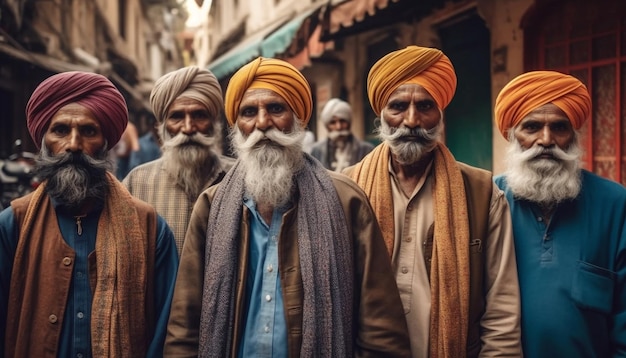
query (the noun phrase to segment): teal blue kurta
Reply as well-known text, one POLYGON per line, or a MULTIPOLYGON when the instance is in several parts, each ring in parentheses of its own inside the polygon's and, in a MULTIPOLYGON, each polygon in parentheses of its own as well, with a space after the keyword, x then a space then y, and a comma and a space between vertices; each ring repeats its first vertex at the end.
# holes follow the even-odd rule
POLYGON ((582 190, 576 199, 559 205, 547 227, 537 205, 524 200, 516 200, 507 186, 505 176, 495 177, 496 184, 505 192, 512 214, 522 308, 522 336, 524 355, 531 358, 551 357, 626 357, 626 189, 619 184, 600 177, 587 171, 582 171, 582 190))

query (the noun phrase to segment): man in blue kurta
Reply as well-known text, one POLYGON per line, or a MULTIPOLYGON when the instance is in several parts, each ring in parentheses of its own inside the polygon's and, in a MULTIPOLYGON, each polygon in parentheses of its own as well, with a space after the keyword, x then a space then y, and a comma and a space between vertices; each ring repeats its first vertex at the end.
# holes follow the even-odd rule
POLYGON ((178 257, 173 235, 169 227, 150 205, 133 197, 109 170, 108 149, 117 143, 128 122, 128 112, 123 96, 106 77, 94 73, 66 72, 49 77, 35 89, 27 105, 27 127, 32 138, 41 150, 37 160, 37 173, 44 181, 33 193, 15 200, 0 215, 0 357, 158 357, 162 355, 166 327, 178 264, 178 257))
POLYGON ((510 141, 507 154, 507 171, 494 180, 504 190, 512 213, 522 308, 522 340, 524 355, 528 357, 626 357, 626 189, 621 185, 580 168, 581 161, 580 128, 591 115, 591 100, 586 87, 577 78, 554 71, 533 71, 519 76, 504 87, 497 98, 495 109, 495 121, 502 135, 510 141))

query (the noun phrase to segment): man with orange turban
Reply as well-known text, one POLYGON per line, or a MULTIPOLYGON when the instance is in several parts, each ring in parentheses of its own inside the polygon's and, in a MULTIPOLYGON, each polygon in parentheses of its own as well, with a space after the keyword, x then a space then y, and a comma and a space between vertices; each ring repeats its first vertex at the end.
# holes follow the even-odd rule
POLYGON ((336 357, 369 356, 406 357, 410 355, 409 342, 400 299, 379 228, 364 193, 347 177, 326 170, 320 163, 302 150, 305 129, 312 112, 312 96, 308 82, 300 72, 287 62, 259 57, 244 66, 232 76, 225 95, 225 113, 231 128, 232 147, 239 158, 221 183, 203 192, 195 205, 183 248, 165 345, 165 356, 238 357, 336 357))
POLYGON ((592 113, 591 99, 585 85, 575 77, 554 71, 532 71, 516 77, 501 90, 495 102, 495 119, 498 129, 509 142, 506 159, 507 169, 503 175, 496 177, 496 182, 505 193, 512 215, 522 307, 522 339, 524 355, 531 357, 626 357, 626 190, 622 185, 601 177, 581 168, 580 129, 592 113))
POLYGON ((440 139, 443 128, 443 111, 451 101, 456 89, 456 75, 450 59, 438 49, 410 46, 386 55, 373 65, 368 75, 367 90, 371 106, 380 119, 379 133, 382 143, 356 165, 345 170, 367 194, 377 216, 393 266, 409 330, 413 357, 441 357, 520 356, 519 296, 509 210, 503 194, 493 183, 491 173, 456 161, 440 139))
POLYGON ((179 254, 182 249, 185 235, 193 206, 201 192, 220 181, 235 160, 221 155, 222 123, 219 117, 223 107, 222 91, 218 80, 210 71, 194 66, 189 66, 168 73, 157 80, 151 92, 150 103, 159 124, 158 132, 163 144, 162 149, 163 153, 160 158, 133 169, 123 180, 132 195, 154 206, 158 213, 164 217, 174 233, 179 254))
POLYGON ((83 72, 65 72, 47 78, 35 89, 28 102, 26 110, 28 130, 35 143, 41 149, 37 161, 37 175, 44 181, 33 193, 13 201, 10 206, 0 213, 0 253, 0 339, 3 356, 10 357, 92 357, 162 357, 162 349, 178 264, 175 242, 171 230, 153 208, 132 196, 111 172, 111 165, 107 158, 108 150, 118 142, 128 122, 127 108, 123 97, 112 83, 102 75, 83 72))

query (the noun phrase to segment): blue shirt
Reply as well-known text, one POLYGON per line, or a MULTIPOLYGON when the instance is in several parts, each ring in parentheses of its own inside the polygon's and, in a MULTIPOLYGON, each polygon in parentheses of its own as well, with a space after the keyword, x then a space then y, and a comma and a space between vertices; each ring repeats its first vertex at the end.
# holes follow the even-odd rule
POLYGON ((287 357, 287 330, 279 275, 278 256, 278 241, 283 214, 286 212, 286 208, 276 208, 272 215, 272 220, 269 227, 264 221, 257 209, 253 199, 245 198, 244 203, 250 211, 250 237, 249 268, 246 283, 246 294, 244 306, 245 314, 245 324, 238 354, 239 357, 287 357))
MULTIPOLYGON (((92 295, 89 282, 88 265, 88 255, 95 250, 96 232, 100 211, 93 211, 81 220, 80 227, 82 234, 78 234, 79 227, 75 218, 57 211, 57 217, 61 234, 68 245, 73 248, 76 254, 72 280, 65 310, 57 357, 71 357, 84 358, 91 357, 91 330, 90 326, 92 295)), ((178 265, 178 256, 172 232, 162 218, 158 216, 155 264, 155 302, 156 324, 154 336, 148 347, 147 357, 158 357, 162 356, 167 324, 178 265)), ((12 208, 10 207, 0 212, 0 350, 0 356, 4 355, 4 331, 6 324, 8 301, 12 267, 18 240, 18 233, 12 208)))
POLYGON ((549 357, 626 357, 626 190, 623 186, 586 171, 582 171, 582 188, 577 198, 558 205, 547 226, 539 206, 528 201, 515 199, 503 176, 496 177, 495 181, 505 193, 511 209, 521 297, 523 355, 534 358, 549 357))
POLYGON ((128 173, 134 168, 142 164, 159 158, 162 154, 160 146, 154 134, 150 131, 139 138, 139 143, 140 149, 137 151, 131 151, 129 156, 128 173))

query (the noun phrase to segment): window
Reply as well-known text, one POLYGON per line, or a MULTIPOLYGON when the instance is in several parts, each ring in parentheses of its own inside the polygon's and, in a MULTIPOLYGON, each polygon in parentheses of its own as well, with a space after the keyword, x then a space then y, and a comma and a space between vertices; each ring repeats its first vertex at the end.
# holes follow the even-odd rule
POLYGON ((585 154, 583 158, 585 168, 605 177, 626 185, 626 109, 623 108, 626 102, 626 6, 622 0, 611 0, 600 2, 580 0, 569 0, 553 1, 548 4, 544 1, 537 1, 536 7, 529 12, 522 24, 525 34, 525 66, 527 70, 548 69, 571 74, 585 83, 591 95, 593 106, 592 120, 586 122, 582 131, 581 143, 585 154))

